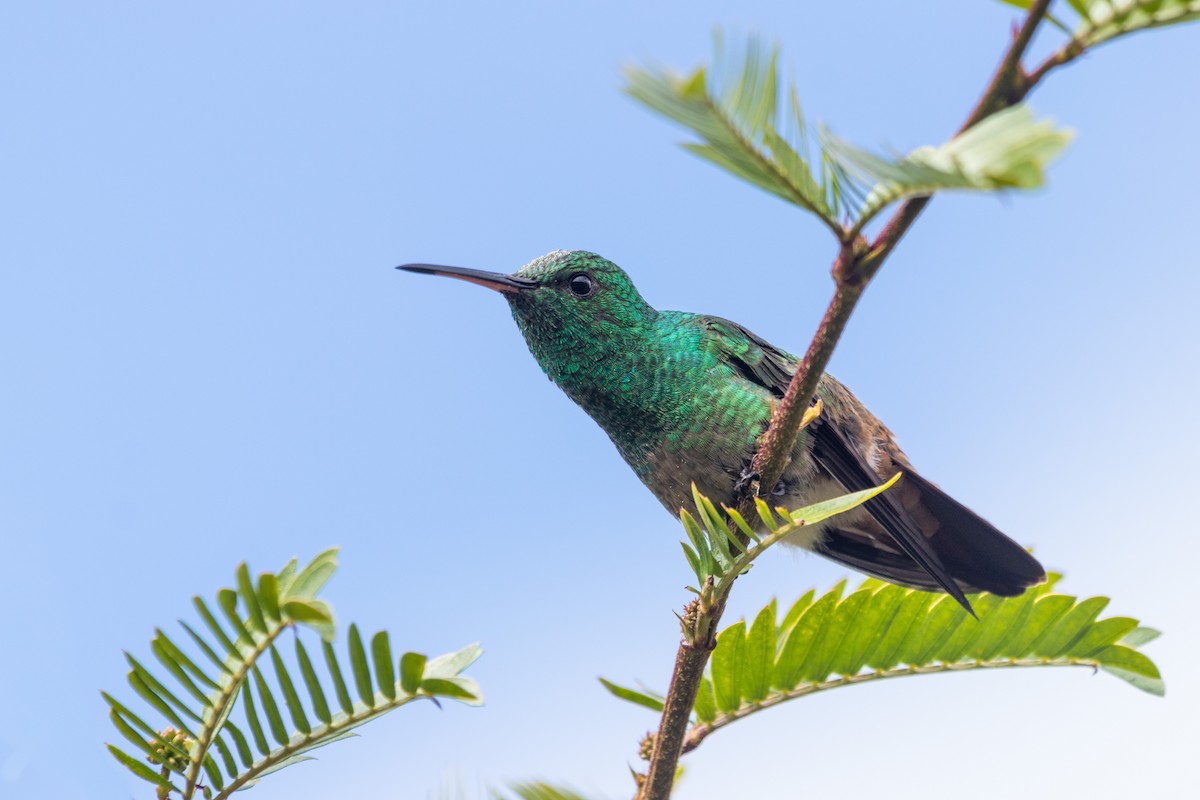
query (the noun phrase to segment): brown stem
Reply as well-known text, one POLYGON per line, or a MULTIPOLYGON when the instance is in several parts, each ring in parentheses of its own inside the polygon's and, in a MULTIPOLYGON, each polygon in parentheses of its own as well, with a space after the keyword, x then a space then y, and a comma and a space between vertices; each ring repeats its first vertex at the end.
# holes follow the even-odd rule
POLYGON ((679 648, 658 734, 655 736, 649 771, 642 789, 642 798, 669 798, 698 690, 708 659, 715 644, 715 638, 710 636, 702 643, 683 642, 679 648))
MULTIPOLYGON (((923 197, 904 201, 868 248, 862 240, 844 241, 833 269, 836 290, 810 345, 759 444, 751 469, 759 475, 737 498, 737 508, 748 517, 761 486, 773 487, 785 468, 799 432, 804 413, 815 394, 817 385, 856 305, 870 281, 931 198, 923 197)), ((723 594, 709 608, 694 615, 690 629, 703 635, 686 635, 678 653, 647 777, 639 793, 640 800, 668 800, 700 681, 715 641, 715 634, 732 582, 727 582, 723 594)), ((1025 73, 1020 63, 1035 31, 1047 12, 1051 0, 1035 0, 985 91, 961 130, 967 129, 989 115, 1019 102, 1052 66, 1041 68, 1031 76, 1025 73)))
MULTIPOLYGON (((836 286, 834 294, 804 357, 781 402, 775 407, 771 423, 761 439, 750 470, 760 476, 759 486, 774 487, 786 467, 799 432, 804 412, 811 403, 824 370, 867 283, 854 274, 855 258, 852 247, 844 245, 834 268, 836 286)), ((740 498, 739 511, 745 516, 751 516, 753 497, 740 498)))

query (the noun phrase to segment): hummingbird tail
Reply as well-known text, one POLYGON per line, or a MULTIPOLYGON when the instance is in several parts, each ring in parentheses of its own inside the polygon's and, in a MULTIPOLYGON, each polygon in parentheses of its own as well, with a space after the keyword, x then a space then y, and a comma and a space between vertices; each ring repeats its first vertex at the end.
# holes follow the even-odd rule
POLYGON ((917 473, 909 471, 904 478, 912 481, 920 491, 922 504, 940 524, 930 541, 943 563, 955 579, 979 589, 1003 596, 1020 595, 1025 589, 1045 582, 1046 574, 1042 565, 1023 547, 917 473))
MULTIPOLYGON (((1002 596, 1015 596, 1046 580, 1044 568, 1027 550, 917 473, 907 469, 902 480, 919 492, 919 501, 933 523, 932 530, 926 532, 927 540, 944 569, 963 592, 985 591, 1002 596)), ((813 549, 829 558, 890 582, 927 591, 946 591, 945 587, 908 555, 890 546, 874 531, 835 527, 824 531, 824 539, 813 549)))

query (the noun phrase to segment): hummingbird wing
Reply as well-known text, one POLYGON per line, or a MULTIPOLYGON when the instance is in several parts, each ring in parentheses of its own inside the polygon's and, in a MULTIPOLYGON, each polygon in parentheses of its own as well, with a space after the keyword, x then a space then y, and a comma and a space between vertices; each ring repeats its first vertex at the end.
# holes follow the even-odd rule
MULTIPOLYGON (((867 501, 863 507, 903 552, 896 552, 879 539, 866 533, 839 529, 835 520, 832 526, 842 538, 834 542, 827 541, 815 546, 818 551, 873 574, 928 589, 936 588, 949 594, 970 612, 971 608, 962 589, 946 568, 918 523, 899 501, 894 492, 889 491, 867 501)), ((840 425, 828 415, 823 415, 808 427, 813 440, 812 454, 816 463, 848 491, 858 491, 878 485, 883 480, 866 461, 861 448, 854 445, 840 425)), ((906 471, 901 482, 910 478, 906 471)))
MULTIPOLYGON (((867 572, 905 584, 944 591, 973 613, 962 589, 947 570, 918 524, 891 492, 885 492, 864 504, 864 508, 900 550, 895 549, 880 537, 862 533, 853 538, 847 532, 842 552, 818 545, 819 552, 867 572)), ((764 387, 778 397, 783 396, 797 367, 798 360, 740 325, 721 318, 705 317, 704 323, 720 342, 727 361, 748 380, 764 387)), ((865 458, 861 447, 853 443, 834 413, 825 413, 807 428, 813 441, 812 456, 817 466, 850 492, 870 489, 883 481, 865 458)))

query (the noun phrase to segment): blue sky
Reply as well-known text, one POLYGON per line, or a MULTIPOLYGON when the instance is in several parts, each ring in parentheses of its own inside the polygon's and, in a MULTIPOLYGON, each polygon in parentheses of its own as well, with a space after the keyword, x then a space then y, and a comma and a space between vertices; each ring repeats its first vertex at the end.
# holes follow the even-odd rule
MULTIPOLYGON (((8 4, 0 11, 0 215, 0 366, 0 534, 3 538, 0 797, 149 797, 102 749, 114 737, 98 689, 125 695, 123 648, 145 657, 153 630, 189 613, 189 597, 227 585, 239 560, 263 570, 340 544, 342 568, 327 591, 341 621, 390 630, 394 646, 437 653, 480 639, 488 652, 476 668, 488 707, 405 710, 252 790, 255 797, 428 797, 446 786, 543 777, 611 798, 630 795, 627 768, 652 716, 607 697, 595 676, 666 686, 688 574, 674 525, 588 419, 540 375, 499 298, 471 286, 394 272, 406 260, 510 271, 553 248, 594 249, 627 268, 651 304, 725 315, 791 351, 803 348, 830 293, 831 241, 816 221, 680 151, 679 133, 619 93, 621 65, 650 61, 687 68, 706 58, 715 24, 777 38, 809 113, 859 144, 902 150, 943 140, 969 111, 1003 48, 1014 12, 986 0, 859 4, 747 3, 512 3, 457 7, 400 3, 8 4)), ((937 199, 872 286, 834 358, 833 370, 892 427, 920 469, 1066 574, 1063 591, 1113 596, 1109 613, 1135 616, 1167 633, 1147 649, 1166 674, 1167 699, 1152 699, 1107 676, 1068 669, 956 675, 868 686, 793 703, 713 737, 689 760, 679 798, 974 795, 1167 796, 1189 781, 1200 712, 1197 683, 1194 485, 1197 422, 1196 109, 1200 88, 1195 27, 1142 35, 1104 48, 1050 79, 1031 103, 1079 134, 1041 191, 1029 196, 937 199)), ((729 619, 839 580, 847 571, 815 557, 778 553, 737 586, 729 619)))

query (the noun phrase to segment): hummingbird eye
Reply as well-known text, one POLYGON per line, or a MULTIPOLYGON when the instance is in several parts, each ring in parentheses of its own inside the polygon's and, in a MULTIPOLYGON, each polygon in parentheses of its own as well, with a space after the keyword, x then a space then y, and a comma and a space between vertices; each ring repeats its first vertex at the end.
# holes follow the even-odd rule
POLYGON ((584 273, 579 273, 572 276, 568 282, 568 286, 571 292, 578 297, 585 298, 594 293, 595 288, 595 284, 592 278, 584 273))

